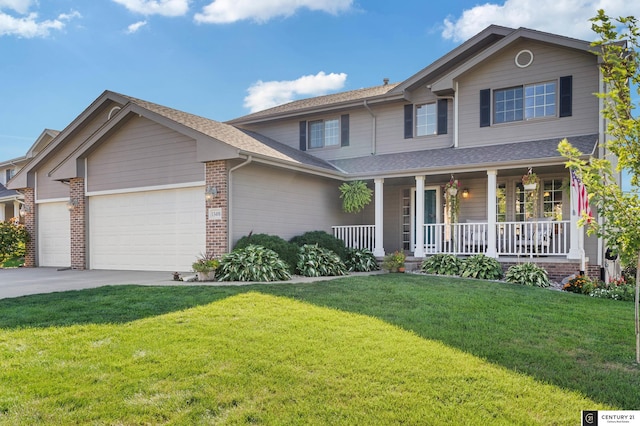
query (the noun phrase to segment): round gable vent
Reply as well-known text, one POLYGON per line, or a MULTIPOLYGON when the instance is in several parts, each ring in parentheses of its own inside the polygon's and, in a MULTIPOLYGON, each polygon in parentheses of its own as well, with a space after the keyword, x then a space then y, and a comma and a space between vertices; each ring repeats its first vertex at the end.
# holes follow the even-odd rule
POLYGON ((525 68, 532 64, 534 58, 533 53, 529 50, 521 50, 515 57, 515 64, 520 68, 525 68))

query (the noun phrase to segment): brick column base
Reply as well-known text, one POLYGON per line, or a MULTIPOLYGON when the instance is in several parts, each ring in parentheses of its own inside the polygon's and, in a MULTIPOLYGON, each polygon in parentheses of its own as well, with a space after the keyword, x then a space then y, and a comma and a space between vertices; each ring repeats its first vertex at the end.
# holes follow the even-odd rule
POLYGON ((70 201, 74 208, 70 212, 70 231, 71 239, 70 243, 71 259, 71 267, 74 269, 84 270, 86 267, 86 237, 85 214, 85 206, 86 200, 84 188, 84 178, 74 178, 70 180, 70 201))
POLYGON ((205 165, 205 176, 206 188, 215 188, 216 194, 209 199, 205 199, 206 207, 205 215, 206 227, 206 251, 208 255, 213 255, 217 257, 228 252, 228 170, 226 160, 207 162, 205 165))

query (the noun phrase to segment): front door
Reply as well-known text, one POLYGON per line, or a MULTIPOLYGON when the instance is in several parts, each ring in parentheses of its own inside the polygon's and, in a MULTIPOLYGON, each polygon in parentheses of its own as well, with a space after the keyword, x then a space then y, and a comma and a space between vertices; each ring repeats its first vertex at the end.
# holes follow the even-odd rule
MULTIPOLYGON (((424 216, 422 219, 422 224, 433 224, 440 223, 440 211, 438 208, 439 188, 435 187, 430 188, 426 188, 424 192, 424 216)), ((425 233, 425 237, 424 239, 426 252, 433 252, 436 248, 436 228, 426 226, 425 230, 418 219, 418 227, 416 221, 415 188, 412 192, 412 209, 411 207, 412 220, 411 247, 415 249, 416 233, 417 231, 424 229, 425 233)))

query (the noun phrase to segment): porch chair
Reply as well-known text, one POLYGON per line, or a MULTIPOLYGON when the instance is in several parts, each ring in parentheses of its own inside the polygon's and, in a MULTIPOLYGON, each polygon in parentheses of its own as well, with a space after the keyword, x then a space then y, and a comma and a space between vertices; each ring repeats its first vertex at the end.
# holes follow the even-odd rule
POLYGON ((545 253, 549 252, 551 242, 553 226, 552 222, 553 218, 547 217, 541 218, 530 218, 522 225, 518 243, 521 251, 539 253, 545 253))
POLYGON ((472 252, 482 252, 486 251, 487 243, 487 220, 466 220, 464 235, 464 244, 467 251, 472 252))

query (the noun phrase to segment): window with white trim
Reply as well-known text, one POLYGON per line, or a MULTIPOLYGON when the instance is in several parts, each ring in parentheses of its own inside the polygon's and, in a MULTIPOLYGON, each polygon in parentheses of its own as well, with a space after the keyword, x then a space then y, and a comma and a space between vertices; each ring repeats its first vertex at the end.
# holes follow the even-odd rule
POLYGON ((313 149, 340 145, 340 122, 338 118, 334 119, 311 121, 309 123, 309 148, 313 149))
POLYGON ((545 117, 555 117, 557 109, 556 82, 551 82, 537 83, 497 90, 494 91, 494 123, 503 123, 526 120, 545 117))
POLYGON ((422 105, 416 107, 416 136, 434 135, 437 134, 437 113, 436 102, 422 105))
POLYGON ((552 220, 561 221, 563 217, 562 212, 563 195, 562 180, 556 179, 552 180, 545 180, 543 184, 543 213, 544 217, 554 219, 552 220))

